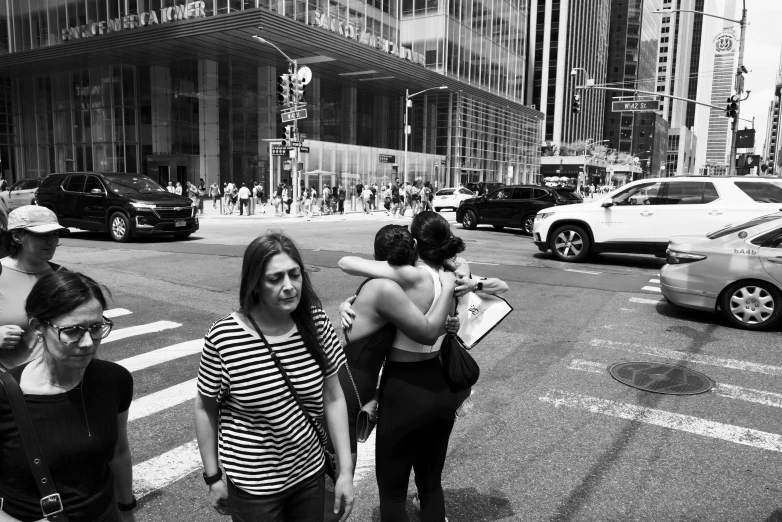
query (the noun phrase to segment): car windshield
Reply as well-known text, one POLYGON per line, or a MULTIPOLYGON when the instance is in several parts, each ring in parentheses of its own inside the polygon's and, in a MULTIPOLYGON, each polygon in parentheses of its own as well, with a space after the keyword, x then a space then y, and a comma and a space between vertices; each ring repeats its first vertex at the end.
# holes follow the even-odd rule
POLYGON ((776 213, 758 217, 743 223, 734 225, 730 225, 715 232, 706 235, 711 240, 726 236, 733 233, 776 220, 782 219, 782 213, 776 213))
POLYGON ((442 196, 451 195, 454 193, 454 189, 442 189, 435 194, 438 196, 442 196))
POLYGON ((740 181, 735 181, 735 185, 756 202, 761 203, 782 203, 782 182, 762 182, 740 181))
POLYGON ((146 194, 166 192, 165 189, 146 176, 116 176, 106 175, 104 176, 109 182, 110 190, 115 193, 128 195, 139 194, 146 194))
POLYGON ((582 199, 575 191, 563 189, 555 189, 556 192, 562 199, 574 201, 581 201, 582 199))

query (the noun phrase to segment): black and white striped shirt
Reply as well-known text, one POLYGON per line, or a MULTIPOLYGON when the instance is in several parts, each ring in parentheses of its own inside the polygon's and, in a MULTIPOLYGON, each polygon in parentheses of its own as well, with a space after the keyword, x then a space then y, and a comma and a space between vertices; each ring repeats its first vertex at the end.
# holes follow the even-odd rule
MULTIPOLYGON (((303 414, 257 333, 232 314, 215 322, 206 335, 198 376, 198 390, 203 396, 216 398, 220 405, 218 437, 219 458, 232 482, 246 492, 257 495, 267 495, 277 493, 321 472, 325 463, 320 439, 303 414)), ((310 416, 318 420, 324 415, 323 392, 324 377, 317 363, 307 350, 296 327, 287 333, 278 337, 266 336, 271 348, 279 358, 310 416)), ((334 375, 345 361, 340 341, 329 319, 321 309, 315 309, 313 314, 327 359, 326 377, 334 375)))

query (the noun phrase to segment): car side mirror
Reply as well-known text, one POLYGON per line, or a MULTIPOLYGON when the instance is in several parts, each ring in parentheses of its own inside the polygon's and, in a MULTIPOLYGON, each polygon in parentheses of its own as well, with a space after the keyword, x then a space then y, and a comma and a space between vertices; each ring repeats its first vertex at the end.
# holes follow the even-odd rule
POLYGON ((96 188, 92 188, 90 192, 91 194, 102 195, 104 194, 104 191, 102 189, 96 188))
POLYGON ((605 208, 611 207, 614 206, 614 202, 613 198, 608 198, 603 202, 601 206, 605 208))

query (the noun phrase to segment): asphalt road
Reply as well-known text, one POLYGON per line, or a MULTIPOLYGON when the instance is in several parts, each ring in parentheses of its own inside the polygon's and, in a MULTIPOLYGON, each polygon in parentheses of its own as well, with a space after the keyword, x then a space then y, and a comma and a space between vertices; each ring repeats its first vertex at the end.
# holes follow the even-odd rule
MULTIPOLYGON (((474 409, 456 422, 443 479, 450 522, 529 521, 782 521, 782 486, 778 477, 782 452, 780 331, 757 333, 731 329, 718 316, 675 309, 662 301, 656 276, 663 260, 640 256, 603 255, 584 265, 567 265, 542 254, 518 231, 483 228, 471 231, 453 228, 467 243, 466 256, 474 273, 504 278, 511 287, 506 296, 516 311, 472 352, 483 372, 474 392, 474 409), (703 372, 717 383, 712 392, 686 397, 648 393, 620 384, 606 372, 611 364, 628 361, 672 362, 703 372)), ((119 246, 96 234, 77 232, 63 242, 54 261, 95 277, 112 289, 114 307, 131 312, 115 318, 117 330, 128 336, 103 345, 99 356, 123 363, 133 371, 135 386, 130 432, 137 492, 145 494, 136 515, 138 521, 227 521, 209 508, 194 439, 192 399, 199 357, 198 342, 212 322, 237 308, 241 254, 252 238, 268 229, 282 228, 298 241, 324 306, 337 325, 337 306, 360 282, 336 269, 338 258, 348 253, 371 255, 374 232, 385 223, 411 220, 354 214, 306 221, 294 218, 208 216, 201 221, 201 230, 186 241, 146 240, 119 246)), ((363 446, 356 480, 357 502, 352 520, 379 521, 371 442, 363 446)), ((420 519, 410 503, 411 521, 420 519)))

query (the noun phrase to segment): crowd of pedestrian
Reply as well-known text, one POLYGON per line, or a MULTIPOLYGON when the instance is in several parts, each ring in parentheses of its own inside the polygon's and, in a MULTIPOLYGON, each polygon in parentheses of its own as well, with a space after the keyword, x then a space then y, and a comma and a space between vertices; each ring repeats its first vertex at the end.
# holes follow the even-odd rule
MULTIPOLYGON (((346 273, 368 278, 340 307, 345 346, 325 312, 296 245, 282 232, 266 233, 246 247, 239 282, 239 309, 214 322, 206 333, 197 380, 194 424, 211 506, 238 521, 335 521, 349 517, 354 503, 353 475, 357 462, 357 446, 377 423, 376 466, 382 521, 408 521, 405 505, 410 472, 415 469, 417 492, 414 502, 426 521, 446 521, 441 477, 457 409, 470 393, 451 391, 439 355, 445 333, 458 331, 454 299, 470 291, 503 292, 508 286, 498 280, 481 280, 481 286, 458 255, 465 247, 444 218, 417 203, 426 196, 425 184, 414 182, 420 198, 402 189, 416 215, 409 228, 396 225, 383 226, 374 238, 375 262, 348 256, 338 263, 346 273), (369 420, 357 426, 360 415, 369 420)), ((125 522, 134 520, 133 472, 127 425, 134 380, 126 368, 94 357, 114 324, 105 317, 110 291, 87 276, 52 263, 61 235, 68 233, 49 209, 26 205, 11 212, 0 240, 7 255, 0 264, 0 520, 125 522)), ((202 182, 186 187, 192 198, 218 197, 215 183, 208 188, 202 182)), ((237 191, 241 214, 251 197, 263 198, 244 184, 237 191)), ((337 212, 344 211, 344 187, 328 188, 337 212)), ((285 211, 287 189, 283 184, 274 195, 275 208, 285 211)), ((355 189, 371 210, 372 186, 355 189)), ((313 186, 304 194, 309 209, 319 197, 313 186)), ((383 190, 393 195, 394 182, 383 190)))

